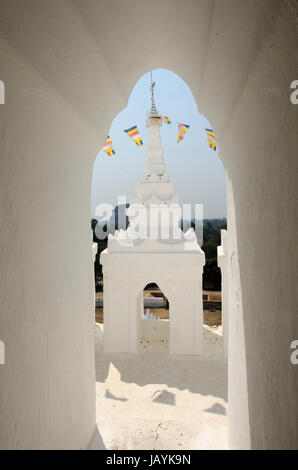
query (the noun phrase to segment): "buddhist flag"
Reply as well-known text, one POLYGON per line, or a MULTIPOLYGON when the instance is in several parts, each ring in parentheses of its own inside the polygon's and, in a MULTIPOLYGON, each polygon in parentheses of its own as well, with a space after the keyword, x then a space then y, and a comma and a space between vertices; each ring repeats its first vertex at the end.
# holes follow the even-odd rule
POLYGON ((170 124, 171 124, 171 122, 168 116, 161 116, 162 119, 165 123, 170 124))
POLYGON ((112 141, 111 140, 109 135, 107 138, 107 140, 105 146, 104 145, 103 150, 110 156, 115 155, 115 151, 113 147, 112 141))
POLYGON ((188 130, 190 126, 191 125, 181 124, 183 123, 178 123, 178 138, 177 143, 181 142, 184 138, 184 135, 188 130))
POLYGON ((211 129, 204 129, 206 130, 207 138, 209 146, 213 151, 217 151, 217 144, 215 134, 213 130, 211 129))
POLYGON ((142 146, 143 144, 143 142, 140 136, 137 126, 134 126, 128 129, 123 131, 126 133, 131 137, 138 146, 142 146))

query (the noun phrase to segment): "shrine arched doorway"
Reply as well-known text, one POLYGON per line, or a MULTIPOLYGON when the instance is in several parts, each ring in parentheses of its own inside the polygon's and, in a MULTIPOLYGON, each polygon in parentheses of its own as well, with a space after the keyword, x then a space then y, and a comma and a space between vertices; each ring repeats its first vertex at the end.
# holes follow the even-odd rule
MULTIPOLYGON (((137 308, 136 314, 138 350, 144 352, 150 351, 157 348, 169 351, 171 342, 171 321, 175 322, 175 316, 177 309, 177 299, 172 289, 167 286, 165 282, 149 282, 145 281, 137 286, 130 294, 130 305, 134 304, 134 296, 137 308)), ((135 321, 132 313, 131 318, 131 322, 135 321)))

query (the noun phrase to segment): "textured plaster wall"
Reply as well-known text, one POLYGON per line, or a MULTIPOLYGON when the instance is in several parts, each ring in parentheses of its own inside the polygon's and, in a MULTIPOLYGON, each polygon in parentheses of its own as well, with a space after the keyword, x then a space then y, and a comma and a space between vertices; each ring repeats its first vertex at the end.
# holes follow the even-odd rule
POLYGON ((1 0, 0 31, 1 79, 6 85, 6 104, 0 107, 0 140, 1 144, 0 255, 0 338, 6 345, 6 366, 0 366, 0 448, 85 448, 95 427, 94 386, 92 259, 90 236, 90 187, 93 162, 113 118, 124 106, 134 84, 143 73, 158 67, 170 68, 187 82, 197 100, 200 112, 209 118, 219 138, 220 154, 227 171, 229 203, 229 233, 234 254, 231 266, 230 354, 229 361, 230 445, 237 448, 297 448, 298 370, 290 364, 290 342, 298 336, 297 293, 297 139, 298 108, 290 103, 290 83, 297 78, 297 2, 293 0, 184 0, 143 1, 119 0, 1 0))
POLYGON ((160 286, 171 306, 171 320, 169 328, 169 353, 175 355, 203 355, 203 316, 202 293, 202 275, 204 263, 204 256, 201 251, 193 254, 180 252, 175 253, 157 252, 138 253, 130 252, 115 253, 109 251, 109 247, 101 253, 100 261, 103 266, 104 284, 104 350, 109 353, 137 353, 140 349, 140 331, 141 315, 143 311, 143 290, 146 285, 154 281, 160 286))
POLYGON ((170 320, 151 320, 142 318, 140 328, 140 336, 142 341, 150 341, 154 342, 161 341, 169 341, 169 326, 170 320))
POLYGON ((297 3, 296 9, 285 11, 263 43, 248 75, 246 85, 240 97, 223 142, 224 155, 227 159, 234 190, 238 255, 242 293, 242 312, 244 335, 244 345, 236 327, 239 311, 232 309, 230 319, 232 332, 231 343, 238 348, 231 360, 229 378, 231 403, 238 399, 238 405, 231 408, 230 423, 230 445, 242 446, 245 441, 236 436, 243 430, 240 419, 242 403, 239 399, 244 393, 243 386, 234 378, 242 365, 242 355, 245 350, 247 374, 248 403, 251 447, 256 448, 298 448, 298 370, 290 363, 289 344, 298 333, 297 296, 298 266, 297 235, 297 192, 298 170, 297 152, 298 108, 292 105, 289 98, 289 86, 292 76, 297 76, 297 31, 292 20, 297 11, 297 3), (235 140, 235 132, 238 136, 241 128, 241 135, 235 140))
MULTIPOLYGON (((0 198, 1 229, 0 336, 6 347, 6 366, 0 366, 0 407, 1 411, 0 448, 85 448, 95 428, 95 382, 93 340, 93 272, 90 223, 90 188, 93 161, 102 142, 100 131, 95 132, 95 126, 104 134, 112 118, 112 111, 107 123, 98 109, 98 75, 103 83, 109 84, 112 95, 109 99, 111 108, 118 91, 112 88, 112 80, 103 60, 97 57, 96 51, 84 27, 80 27, 80 21, 75 8, 69 2, 56 2, 55 9, 45 2, 24 2, 1 2, 1 78, 6 85, 6 104, 0 108, 1 171, 0 198), (84 62, 92 64, 88 69, 89 79, 85 76, 84 62)), ((101 93, 101 106, 107 106, 105 94, 101 93)))

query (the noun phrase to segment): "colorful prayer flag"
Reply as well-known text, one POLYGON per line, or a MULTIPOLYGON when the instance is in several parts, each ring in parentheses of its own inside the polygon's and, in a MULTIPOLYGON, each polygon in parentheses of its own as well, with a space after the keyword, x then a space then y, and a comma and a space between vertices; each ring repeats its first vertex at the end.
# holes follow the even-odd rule
POLYGON ((143 142, 140 136, 137 126, 134 126, 128 129, 123 131, 126 133, 131 137, 138 146, 142 146, 143 144, 143 142))
POLYGON ((171 124, 171 122, 168 116, 161 116, 161 117, 165 123, 170 124, 171 124))
POLYGON ((115 155, 115 151, 113 147, 112 141, 111 140, 109 135, 107 138, 107 140, 105 146, 104 145, 103 150, 110 156, 115 155))
POLYGON ((184 139, 184 135, 188 130, 190 126, 191 125, 181 124, 183 123, 178 123, 178 138, 177 143, 178 143, 184 139))
POLYGON ((207 138, 209 146, 213 151, 217 151, 217 144, 215 134, 213 130, 211 129, 204 129, 206 130, 207 138))

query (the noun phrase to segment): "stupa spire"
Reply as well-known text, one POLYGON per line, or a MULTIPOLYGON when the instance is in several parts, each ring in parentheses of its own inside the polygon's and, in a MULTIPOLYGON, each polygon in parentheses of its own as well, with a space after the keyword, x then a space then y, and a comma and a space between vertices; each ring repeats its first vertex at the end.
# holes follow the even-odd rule
POLYGON ((150 177, 154 179, 157 177, 161 177, 165 172, 165 168, 163 156, 163 151, 160 138, 160 132, 159 128, 162 124, 162 120, 156 109, 154 91, 155 93, 155 82, 153 81, 152 72, 151 73, 151 109, 148 114, 147 121, 148 135, 147 154, 147 158, 145 168, 145 174, 147 178, 150 177))
POLYGON ((147 116, 147 122, 146 122, 148 131, 147 150, 147 156, 143 175, 140 175, 136 190, 138 197, 138 201, 142 201, 143 204, 148 205, 153 204, 177 203, 178 201, 174 194, 174 189, 173 185, 170 181, 168 173, 166 171, 160 135, 160 128, 162 125, 162 119, 156 108, 155 101, 155 82, 153 81, 152 72, 151 73, 151 108, 147 116))
POLYGON ((153 78, 152 71, 151 72, 151 104, 150 117, 159 117, 159 116, 158 112, 156 108, 154 96, 155 86, 155 82, 153 82, 153 78))

